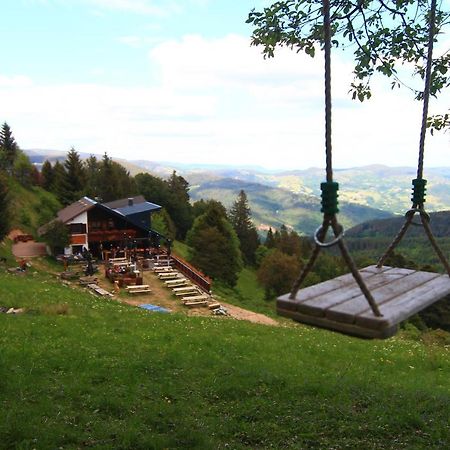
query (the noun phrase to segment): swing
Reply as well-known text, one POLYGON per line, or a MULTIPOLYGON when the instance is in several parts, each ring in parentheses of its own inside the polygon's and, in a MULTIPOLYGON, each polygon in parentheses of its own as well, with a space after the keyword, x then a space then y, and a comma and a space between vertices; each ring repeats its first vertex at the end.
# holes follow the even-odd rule
POLYGON ((338 212, 338 183, 333 181, 331 134, 331 32, 329 0, 323 0, 324 26, 325 80, 325 116, 326 182, 321 183, 323 222, 314 235, 315 245, 311 257, 295 282, 290 294, 280 296, 277 300, 277 313, 303 323, 344 333, 363 338, 387 338, 394 335, 398 329, 398 324, 437 301, 450 294, 450 265, 438 245, 431 231, 430 219, 424 208, 426 185, 426 181, 423 177, 423 165, 424 147, 430 90, 436 0, 432 0, 430 19, 427 61, 417 177, 413 182, 412 207, 405 215, 405 222, 398 234, 377 264, 358 271, 349 253, 344 240, 344 230, 335 217, 338 212), (422 226, 431 244, 445 268, 447 275, 383 266, 384 262, 400 242, 411 224, 422 226), (312 268, 322 248, 334 246, 338 246, 343 258, 351 273, 300 290, 301 285, 312 268), (324 241, 329 227, 334 232, 334 240, 324 241), (420 217, 420 224, 412 221, 417 213, 420 217))

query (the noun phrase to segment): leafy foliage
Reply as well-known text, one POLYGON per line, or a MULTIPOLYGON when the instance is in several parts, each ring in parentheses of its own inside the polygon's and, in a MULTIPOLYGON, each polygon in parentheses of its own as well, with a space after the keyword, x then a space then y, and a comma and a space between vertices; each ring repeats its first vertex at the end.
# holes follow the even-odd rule
POLYGON ((286 254, 276 249, 271 251, 270 251, 262 261, 258 270, 257 273, 258 280, 265 289, 267 299, 279 295, 284 294, 290 290, 300 270, 300 261, 294 256, 286 254))
MULTIPOLYGON (((398 68, 408 62, 413 68, 413 73, 423 77, 429 26, 429 2, 425 0, 370 0, 362 1, 336 0, 331 3, 332 37, 332 45, 340 48, 353 47, 355 60, 354 79, 351 85, 352 96, 361 101, 371 97, 370 79, 376 72, 392 79, 392 87, 398 87, 403 84, 398 75, 398 68)), ((279 1, 259 12, 254 10, 249 15, 247 22, 253 25, 252 45, 262 46, 265 57, 273 57, 277 46, 286 46, 314 57, 317 43, 323 45, 324 38, 321 0, 286 0, 279 1)), ((450 54, 446 53, 433 59, 433 72, 431 88, 431 94, 435 95, 448 85, 450 80, 447 74, 450 60, 450 54)), ((436 13, 435 38, 449 22, 449 12, 442 9, 442 2, 436 13)), ((416 97, 421 98, 423 92, 415 90, 416 97)))
POLYGON ((42 238, 47 244, 51 249, 53 254, 60 252, 69 245, 70 241, 70 234, 68 229, 66 225, 62 222, 58 220, 54 220, 47 225, 45 231, 42 235, 42 238))
POLYGON ((194 223, 190 231, 188 232, 186 241, 191 249, 190 261, 207 275, 215 279, 221 280, 232 286, 236 284, 238 273, 242 265, 241 253, 239 247, 239 241, 236 234, 231 225, 220 209, 212 205, 204 214, 195 219, 194 223))
POLYGON ((149 201, 162 205, 166 209, 176 228, 176 236, 180 239, 184 239, 186 233, 192 225, 193 217, 192 206, 190 203, 189 190, 189 186, 186 180, 182 177, 173 172, 172 176, 167 180, 145 173, 137 174, 135 178, 137 191, 145 197, 149 201))
POLYGON ((166 237, 173 241, 175 238, 176 232, 176 228, 170 216, 164 208, 160 211, 152 214, 151 219, 151 228, 155 231, 166 237))

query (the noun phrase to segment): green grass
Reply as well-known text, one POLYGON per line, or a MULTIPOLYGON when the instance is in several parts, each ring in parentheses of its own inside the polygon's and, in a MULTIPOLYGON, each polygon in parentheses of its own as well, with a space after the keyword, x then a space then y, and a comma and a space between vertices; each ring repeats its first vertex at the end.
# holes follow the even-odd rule
MULTIPOLYGON (((109 300, 104 300, 67 286, 41 272, 35 272, 22 277, 0 274, 0 304, 6 306, 25 306, 30 312, 19 315, 0 314, 0 448, 9 449, 159 449, 168 448, 231 449, 306 448, 423 449, 444 449, 450 440, 448 421, 450 414, 449 346, 423 345, 418 334, 407 340, 407 334, 385 341, 364 341, 306 327, 268 327, 225 318, 189 317, 179 314, 153 314, 109 300)), ((248 282, 243 289, 251 297, 255 292, 248 282)), ((252 279, 251 272, 241 275, 252 279)))
POLYGON ((53 219, 61 206, 55 196, 49 192, 39 187, 34 186, 29 188, 26 188, 13 178, 9 178, 8 182, 10 191, 12 198, 11 202, 14 206, 11 211, 12 215, 11 228, 17 227, 28 233, 36 234, 37 228, 53 219))
POLYGON ((220 299, 224 301, 243 308, 270 316, 274 317, 276 316, 274 299, 270 300, 265 300, 265 293, 263 288, 258 284, 256 276, 256 271, 249 267, 245 267, 239 274, 238 281, 235 287, 232 288, 216 280, 213 285, 213 293, 220 299))
POLYGON ((175 240, 173 244, 173 250, 175 255, 177 255, 186 260, 188 260, 189 256, 189 247, 184 243, 180 241, 175 240))

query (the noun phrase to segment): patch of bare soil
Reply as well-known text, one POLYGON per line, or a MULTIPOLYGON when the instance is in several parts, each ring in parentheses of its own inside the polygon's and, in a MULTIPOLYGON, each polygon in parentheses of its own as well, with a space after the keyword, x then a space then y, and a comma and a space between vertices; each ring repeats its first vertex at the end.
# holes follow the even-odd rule
MULTIPOLYGON (((147 271, 143 273, 143 283, 149 285, 151 292, 150 294, 129 294, 122 288, 118 294, 114 292, 114 285, 104 276, 105 270, 104 265, 99 265, 99 271, 96 275, 98 278, 98 285, 102 288, 114 294, 114 300, 122 302, 134 306, 139 306, 143 304, 152 304, 163 307, 174 312, 180 312, 190 316, 212 316, 211 310, 205 307, 190 309, 183 305, 180 298, 173 295, 171 290, 165 287, 164 283, 151 271, 147 271)), ((255 323, 279 327, 280 323, 270 317, 241 308, 230 304, 218 301, 227 311, 229 317, 238 320, 246 320, 255 323)), ((224 318, 224 316, 213 316, 218 318, 224 318)))
MULTIPOLYGON (((148 294, 131 296, 122 290, 121 294, 117 298, 118 300, 131 305, 136 306, 149 303, 161 306, 175 312, 181 312, 190 316, 212 316, 211 311, 206 307, 192 309, 188 308, 181 303, 181 298, 176 298, 172 293, 153 272, 148 271, 143 273, 143 283, 149 285, 152 293, 148 294)), ((227 303, 218 302, 226 308, 229 317, 239 320, 246 320, 255 323, 274 326, 280 325, 276 320, 262 314, 253 312, 227 303)), ((103 288, 109 290, 113 289, 111 283, 102 277, 98 277, 102 279, 103 288)), ((219 318, 224 316, 216 316, 219 318)))
POLYGON ((257 313, 226 303, 221 302, 221 305, 225 307, 229 315, 234 318, 238 320, 246 320, 255 323, 274 326, 278 326, 281 324, 274 319, 267 316, 263 314, 257 313))
MULTIPOLYGON (((40 243, 30 240, 31 241, 14 243, 12 246, 12 251, 13 255, 17 258, 29 258, 34 257, 43 256, 47 255, 46 246, 44 243, 40 243)), ((19 229, 14 229, 9 232, 8 237, 9 239, 14 240, 18 236, 24 233, 19 229)))

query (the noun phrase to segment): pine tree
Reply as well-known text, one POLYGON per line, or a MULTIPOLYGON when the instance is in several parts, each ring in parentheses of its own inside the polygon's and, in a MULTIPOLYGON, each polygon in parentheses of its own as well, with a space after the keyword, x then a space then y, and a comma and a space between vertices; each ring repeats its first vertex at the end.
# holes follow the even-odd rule
POLYGON ((246 194, 244 190, 241 190, 229 213, 230 221, 240 241, 240 246, 244 259, 247 264, 255 264, 255 252, 260 243, 257 231, 251 220, 251 212, 246 194))
POLYGON ((18 146, 13 136, 10 128, 8 124, 4 122, 1 128, 0 133, 0 168, 5 170, 12 175, 13 165, 17 155, 18 150, 18 146))
POLYGON ((114 185, 113 168, 112 159, 105 153, 99 165, 98 193, 98 195, 102 202, 106 202, 116 200, 115 196, 114 185))
POLYGON ((47 190, 51 190, 51 185, 52 187, 54 176, 54 172, 51 163, 47 160, 43 163, 41 171, 42 183, 42 187, 47 190))
POLYGON ((62 187, 64 176, 65 178, 65 171, 64 166, 61 162, 57 160, 54 165, 53 168, 53 176, 52 183, 50 187, 50 191, 54 193, 57 196, 58 200, 62 202, 61 193, 63 189, 62 187))
POLYGON ((70 204, 76 201, 81 197, 85 187, 85 173, 83 164, 77 151, 72 147, 68 153, 64 165, 65 170, 62 180, 60 196, 62 203, 66 205, 70 204))
POLYGON ((213 205, 202 215, 195 219, 193 226, 187 235, 186 241, 191 248, 191 262, 203 271, 209 276, 215 279, 221 280, 230 285, 235 285, 237 281, 237 275, 242 266, 241 253, 239 247, 239 241, 235 232, 231 224, 223 214, 219 208, 213 205))
POLYGON ((177 228, 177 238, 184 239, 188 230, 191 228, 193 221, 193 214, 192 205, 190 204, 189 189, 189 184, 183 177, 176 174, 174 170, 171 176, 167 181, 167 184, 169 191, 168 203, 165 205, 177 228))
POLYGON ((270 229, 268 230, 265 242, 265 246, 270 249, 275 247, 276 243, 275 242, 274 234, 271 227, 270 229))
POLYGON ((92 155, 84 161, 84 166, 86 182, 84 191, 84 195, 94 199, 100 195, 98 193, 99 191, 98 185, 99 181, 99 173, 100 169, 99 167, 99 163, 97 159, 94 155, 92 155))

